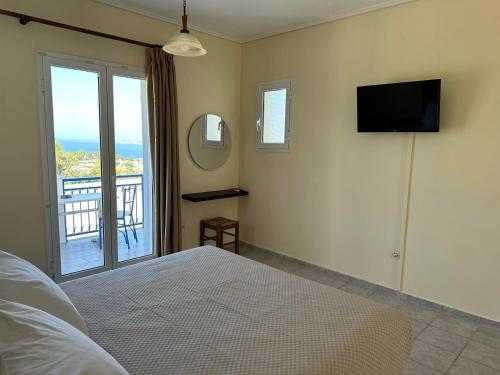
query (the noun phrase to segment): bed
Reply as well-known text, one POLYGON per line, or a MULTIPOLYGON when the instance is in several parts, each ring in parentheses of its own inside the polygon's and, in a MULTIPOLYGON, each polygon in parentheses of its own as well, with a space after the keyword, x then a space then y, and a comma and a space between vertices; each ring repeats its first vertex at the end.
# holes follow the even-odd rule
POLYGON ((61 284, 87 324, 91 337, 132 374, 360 374, 381 375, 402 374, 409 354, 411 338, 411 327, 408 318, 400 312, 356 296, 284 272, 214 247, 206 246, 61 284))

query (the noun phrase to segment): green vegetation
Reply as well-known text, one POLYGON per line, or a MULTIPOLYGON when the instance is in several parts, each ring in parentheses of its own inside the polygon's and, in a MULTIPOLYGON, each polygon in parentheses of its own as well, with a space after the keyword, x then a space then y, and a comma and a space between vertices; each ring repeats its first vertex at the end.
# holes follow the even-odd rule
MULTIPOLYGON (((66 178, 96 177, 101 175, 100 156, 98 152, 86 152, 82 150, 71 152, 73 151, 66 151, 58 141, 55 145, 56 167, 57 174, 66 178)), ((116 175, 143 174, 143 159, 125 158, 126 157, 116 156, 116 175)))

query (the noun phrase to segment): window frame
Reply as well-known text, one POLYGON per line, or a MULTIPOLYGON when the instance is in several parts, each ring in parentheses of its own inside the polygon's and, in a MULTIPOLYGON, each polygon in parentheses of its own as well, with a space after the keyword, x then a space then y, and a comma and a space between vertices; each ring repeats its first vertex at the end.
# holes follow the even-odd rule
POLYGON ((292 148, 292 139, 291 135, 292 127, 292 112, 293 84, 292 80, 281 80, 277 81, 273 81, 260 83, 258 86, 258 114, 256 124, 256 151, 269 152, 290 152, 292 148), (264 94, 268 92, 281 90, 286 89, 285 127, 285 143, 264 143, 263 140, 265 119, 264 118, 264 94))

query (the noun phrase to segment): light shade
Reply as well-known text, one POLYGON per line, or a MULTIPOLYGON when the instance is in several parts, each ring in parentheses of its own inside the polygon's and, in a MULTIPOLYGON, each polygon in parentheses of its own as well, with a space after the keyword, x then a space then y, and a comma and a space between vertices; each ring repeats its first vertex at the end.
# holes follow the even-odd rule
POLYGON ((207 52, 202 46, 199 40, 194 36, 185 32, 181 32, 171 37, 163 48, 164 51, 173 55, 191 57, 204 56, 207 52))

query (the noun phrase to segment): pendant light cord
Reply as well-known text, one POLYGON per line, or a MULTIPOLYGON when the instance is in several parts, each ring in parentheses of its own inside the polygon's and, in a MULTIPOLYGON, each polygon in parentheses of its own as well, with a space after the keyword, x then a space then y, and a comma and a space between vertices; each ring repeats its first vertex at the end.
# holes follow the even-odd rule
POLYGON ((188 17, 186 13, 186 0, 183 0, 183 11, 182 22, 182 26, 181 33, 189 33, 189 31, 187 28, 187 23, 188 17))

